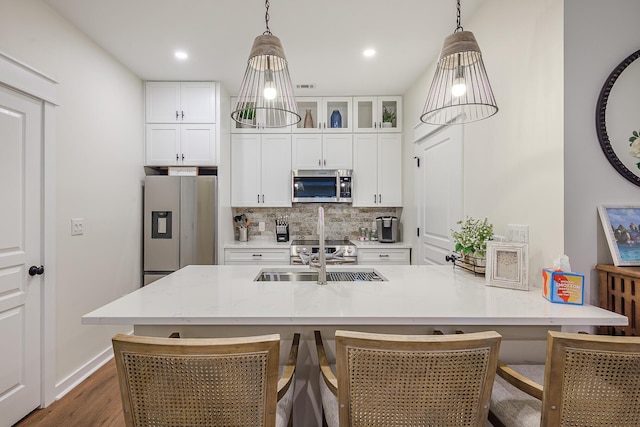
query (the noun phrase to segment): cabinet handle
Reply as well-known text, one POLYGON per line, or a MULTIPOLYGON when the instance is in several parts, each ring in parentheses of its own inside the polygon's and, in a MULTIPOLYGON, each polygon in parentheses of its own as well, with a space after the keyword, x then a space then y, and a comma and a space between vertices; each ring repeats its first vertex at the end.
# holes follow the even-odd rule
POLYGON ((378 202, 381 203, 382 202, 382 198, 380 193, 378 196, 378 202))
POLYGON ((184 160, 185 157, 183 153, 181 157, 184 162, 184 160))
POLYGON ((264 194, 262 194, 262 203, 264 203, 264 194))
POLYGON ((326 166, 326 159, 324 159, 324 160, 323 163, 324 161, 324 166, 326 166))
POLYGON ((374 203, 377 203, 377 197, 374 193, 374 203))
POLYGON ((374 122, 374 128, 377 128, 377 122, 374 122))
POLYGON ((180 154, 176 153, 176 161, 180 160, 179 159, 179 155, 180 154))
POLYGON ((260 203, 260 196, 258 193, 257 198, 257 203, 260 203))
POLYGON ((256 257, 262 257, 262 254, 254 254, 251 256, 256 257))
POLYGON ((321 159, 319 159, 318 162, 318 166, 321 166, 321 159))
POLYGON ((181 111, 181 118, 184 119, 184 111, 181 111))
POLYGON ((177 109, 176 111, 176 120, 180 119, 179 118, 179 113, 177 109))
POLYGON ((379 254, 379 257, 388 258, 389 256, 389 254, 379 254))

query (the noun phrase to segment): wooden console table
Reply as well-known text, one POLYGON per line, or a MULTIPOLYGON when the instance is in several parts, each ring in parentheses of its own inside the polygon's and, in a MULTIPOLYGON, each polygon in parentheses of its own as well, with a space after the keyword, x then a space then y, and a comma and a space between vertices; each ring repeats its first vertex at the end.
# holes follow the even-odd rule
POLYGON ((611 265, 598 264, 596 267, 599 273, 600 282, 599 293, 599 303, 600 307, 627 317, 629 321, 628 326, 606 326, 600 327, 600 334, 617 335, 640 336, 640 313, 636 312, 640 309, 640 267, 618 267, 611 265))

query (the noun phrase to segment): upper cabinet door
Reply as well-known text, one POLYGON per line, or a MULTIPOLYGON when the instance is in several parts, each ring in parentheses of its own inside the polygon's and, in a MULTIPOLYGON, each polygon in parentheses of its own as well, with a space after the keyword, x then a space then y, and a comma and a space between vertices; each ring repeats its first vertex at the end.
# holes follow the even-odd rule
POLYGON ((352 131, 352 97, 296 97, 298 108, 298 112, 301 117, 301 121, 292 129, 293 133, 343 133, 352 131))
POLYGON ((362 133, 371 132, 389 132, 394 133, 402 131, 402 96, 381 96, 379 97, 354 97, 354 132, 362 133))
POLYGON ((216 123, 216 87, 214 82, 180 82, 181 94, 180 100, 181 104, 181 118, 183 123, 216 123))
POLYGON ((352 123, 352 97, 332 97, 330 98, 323 98, 323 106, 324 120, 322 128, 322 132, 333 132, 338 133, 351 132, 353 128, 352 123))
POLYGON ((146 123, 216 123, 216 84, 212 82, 147 82, 145 95, 146 101, 146 123))
POLYGON ((322 134, 300 135, 294 134, 292 141, 292 168, 297 169, 310 170, 323 169, 323 161, 322 134))
POLYGON ((147 82, 145 95, 146 101, 146 123, 180 123, 180 82, 147 82))

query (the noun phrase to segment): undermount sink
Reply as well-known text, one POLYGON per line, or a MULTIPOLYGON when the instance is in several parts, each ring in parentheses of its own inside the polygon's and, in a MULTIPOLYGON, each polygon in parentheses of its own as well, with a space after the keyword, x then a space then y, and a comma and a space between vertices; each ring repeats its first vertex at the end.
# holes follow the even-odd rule
MULTIPOLYGON (((271 269, 263 269, 253 281, 309 281, 313 282, 318 280, 318 272, 307 270, 271 269)), ((386 279, 373 269, 356 269, 333 271, 327 271, 327 281, 354 282, 386 281, 386 279)))

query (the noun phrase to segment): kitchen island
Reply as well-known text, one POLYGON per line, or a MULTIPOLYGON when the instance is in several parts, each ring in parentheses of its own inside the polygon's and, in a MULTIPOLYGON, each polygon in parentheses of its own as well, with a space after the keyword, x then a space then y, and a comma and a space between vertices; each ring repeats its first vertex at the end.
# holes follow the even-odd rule
MULTIPOLYGON (((82 324, 118 324, 133 325, 135 335, 167 336, 176 330, 186 337, 221 337, 279 333, 284 342, 281 357, 285 358, 293 332, 301 332, 296 389, 294 425, 314 426, 321 414, 319 392, 317 386, 317 364, 313 334, 314 329, 321 330, 329 348, 333 348, 333 333, 338 329, 409 334, 430 334, 437 328, 445 333, 495 330, 502 334, 501 358, 508 362, 544 362, 546 330, 591 331, 595 326, 628 324, 626 317, 590 305, 578 306, 551 303, 544 299, 539 288, 526 292, 485 286, 484 277, 447 266, 373 266, 374 270, 387 280, 380 282, 331 282, 323 287, 311 282, 279 281, 253 281, 262 270, 309 271, 306 266, 189 266, 89 313, 82 317, 82 324)), ((364 266, 330 266, 327 271, 364 270, 364 266)))

